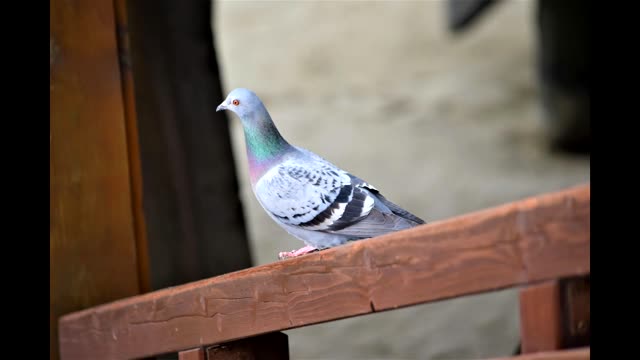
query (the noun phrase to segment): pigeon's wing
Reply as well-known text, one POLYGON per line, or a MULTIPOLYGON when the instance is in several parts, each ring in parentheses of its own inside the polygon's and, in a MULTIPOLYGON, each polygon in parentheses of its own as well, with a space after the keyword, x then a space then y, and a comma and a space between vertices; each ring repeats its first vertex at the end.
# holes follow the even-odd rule
POLYGON ((381 208, 384 213, 392 212, 394 214, 418 225, 427 223, 422 219, 418 217, 387 199, 386 197, 382 195, 378 189, 367 183, 363 180, 355 176, 351 175, 352 179, 352 183, 365 188, 370 191, 377 201, 376 208, 381 208))
POLYGON ((365 218, 371 211, 375 204, 375 199, 371 193, 361 186, 353 182, 350 175, 329 163, 315 159, 302 162, 294 160, 286 161, 268 171, 256 184, 256 194, 262 205, 276 220, 284 224, 295 226, 308 230, 332 232, 343 229, 365 218))
POLYGON ((343 228, 332 231, 330 232, 354 238, 368 238, 383 235, 392 232, 410 228, 418 225, 425 224, 425 221, 421 219, 388 200, 375 188, 369 184, 352 175, 352 184, 366 192, 371 196, 375 198, 374 206, 365 217, 356 222, 354 222, 343 228))

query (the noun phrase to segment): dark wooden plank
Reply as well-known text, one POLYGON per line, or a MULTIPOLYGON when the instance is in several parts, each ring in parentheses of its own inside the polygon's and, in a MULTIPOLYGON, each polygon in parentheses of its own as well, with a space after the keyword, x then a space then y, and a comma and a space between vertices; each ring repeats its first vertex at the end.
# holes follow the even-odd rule
POLYGON ((530 286, 520 291, 520 322, 521 344, 522 353, 530 353, 555 350, 561 349, 563 340, 560 288, 559 281, 551 281, 540 284, 530 286))
POLYGON ((252 266, 232 151, 227 114, 216 111, 216 104, 224 99, 219 72, 212 29, 212 4, 210 0, 177 1, 173 0, 137 0, 127 2, 128 31, 132 65, 144 195, 143 202, 148 239, 151 287, 157 289, 211 277, 252 266))
POLYGON ((207 348, 207 360, 234 360, 238 359, 249 360, 289 360, 288 336, 281 332, 275 332, 217 345, 207 348))
POLYGON ((395 233, 295 258, 158 291, 71 314, 61 320, 61 348, 68 359, 81 359, 90 354, 98 354, 102 358, 136 357, 174 351, 206 344, 216 344, 245 337, 410 305, 564 277, 590 273, 590 185, 584 185, 528 199, 395 233))
POLYGON ((128 160, 131 184, 132 208, 134 219, 134 227, 137 249, 138 269, 141 293, 151 291, 148 252, 148 245, 143 207, 142 172, 140 158, 140 150, 138 138, 137 115, 135 105, 133 76, 132 72, 128 31, 128 23, 125 0, 114 0, 115 8, 116 28, 118 43, 119 62, 121 75, 122 85, 123 102, 125 113, 126 135, 128 151, 128 160))
POLYGON ((585 277, 565 279, 560 281, 561 297, 561 308, 563 316, 563 348, 590 346, 590 340, 590 276, 585 277))
POLYGON ((57 319, 63 314, 140 293, 134 226, 131 203, 131 191, 126 130, 116 36, 113 2, 102 0, 89 2, 50 1, 50 338, 50 353, 52 359, 58 358, 57 319))
POLYGON ((590 360, 590 348, 586 347, 588 348, 583 348, 566 350, 562 350, 541 352, 521 355, 511 357, 497 358, 493 360, 590 360))
POLYGON ((203 360, 207 359, 206 354, 204 348, 197 348, 195 349, 186 350, 178 352, 179 360, 203 360))

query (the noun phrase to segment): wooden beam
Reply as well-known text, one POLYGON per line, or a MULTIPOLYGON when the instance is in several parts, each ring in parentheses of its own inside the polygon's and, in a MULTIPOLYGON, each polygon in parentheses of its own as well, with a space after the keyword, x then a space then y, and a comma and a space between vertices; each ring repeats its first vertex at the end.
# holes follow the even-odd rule
POLYGON ((61 321, 60 344, 66 359, 83 359, 91 355, 94 359, 143 357, 208 344, 216 344, 250 336, 406 306, 570 276, 590 273, 590 185, 585 185, 535 197, 458 217, 350 244, 288 260, 269 264, 122 300, 65 316, 61 321))
POLYGON ((584 348, 565 350, 549 351, 526 354, 511 357, 497 358, 493 360, 590 360, 590 348, 588 347, 584 348))

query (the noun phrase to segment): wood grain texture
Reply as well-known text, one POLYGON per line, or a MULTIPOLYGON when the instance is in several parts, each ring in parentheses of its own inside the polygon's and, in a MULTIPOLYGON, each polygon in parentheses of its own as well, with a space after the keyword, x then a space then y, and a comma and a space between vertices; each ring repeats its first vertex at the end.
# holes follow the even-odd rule
POLYGON ((207 360, 289 360, 288 336, 281 332, 275 332, 235 341, 218 345, 207 348, 207 360))
POLYGON ((118 45, 119 61, 122 83, 122 90, 126 129, 126 136, 128 151, 128 161, 130 176, 132 199, 132 210, 134 217, 134 226, 136 242, 138 269, 141 294, 151 290, 150 277, 150 269, 148 251, 148 245, 143 204, 143 186, 137 118, 135 102, 134 83, 131 64, 130 47, 128 32, 128 21, 125 0, 114 0, 114 4, 118 45))
POLYGON ((446 220, 375 238, 356 242, 335 248, 138 296, 68 315, 61 322, 60 345, 66 359, 84 359, 91 353, 97 359, 133 358, 196 347, 205 344, 217 344, 236 339, 395 308, 570 276, 590 273, 590 188, 587 184, 446 220))
POLYGON ((550 281, 541 284, 537 284, 526 288, 520 291, 520 323, 521 343, 522 353, 531 353, 545 351, 557 350, 562 348, 563 338, 561 306, 560 285, 558 281, 550 281))
POLYGON ((135 238, 132 212, 127 142, 114 16, 113 1, 72 2, 51 0, 50 5, 50 338, 50 357, 58 358, 57 318, 63 314, 140 293, 139 287, 135 238))
POLYGON ((541 352, 510 357, 498 358, 493 360, 590 360, 590 348, 588 347, 584 348, 566 350, 562 350, 541 352))
POLYGON ((195 348, 197 349, 192 349, 188 350, 180 351, 178 355, 179 356, 179 360, 205 360, 207 359, 205 349, 203 348, 195 348))

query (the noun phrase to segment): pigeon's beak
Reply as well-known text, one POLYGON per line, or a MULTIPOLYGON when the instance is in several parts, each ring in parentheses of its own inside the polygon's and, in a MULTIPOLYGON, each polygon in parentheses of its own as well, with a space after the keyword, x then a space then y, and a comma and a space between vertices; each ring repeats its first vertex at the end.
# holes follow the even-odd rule
POLYGON ((226 110, 227 108, 225 104, 223 103, 225 102, 221 103, 216 109, 216 112, 218 112, 222 110, 226 110))

